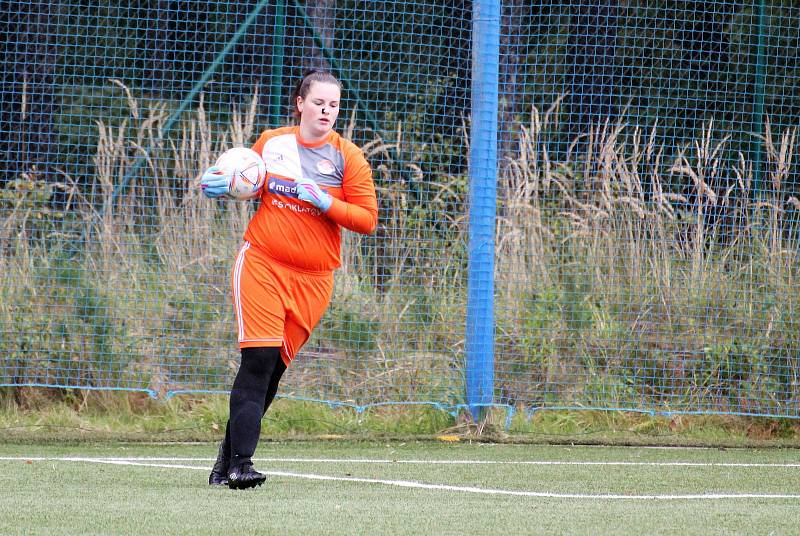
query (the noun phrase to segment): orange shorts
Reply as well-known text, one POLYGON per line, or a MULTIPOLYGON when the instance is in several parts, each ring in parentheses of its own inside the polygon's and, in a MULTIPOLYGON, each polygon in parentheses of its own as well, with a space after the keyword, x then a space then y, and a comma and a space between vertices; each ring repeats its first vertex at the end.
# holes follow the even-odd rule
POLYGON ((310 272, 280 264, 246 241, 239 251, 232 273, 232 291, 238 329, 238 340, 240 348, 257 347, 280 347, 283 361, 288 366, 300 349, 304 345, 327 308, 331 298, 333 287, 333 272, 310 272))

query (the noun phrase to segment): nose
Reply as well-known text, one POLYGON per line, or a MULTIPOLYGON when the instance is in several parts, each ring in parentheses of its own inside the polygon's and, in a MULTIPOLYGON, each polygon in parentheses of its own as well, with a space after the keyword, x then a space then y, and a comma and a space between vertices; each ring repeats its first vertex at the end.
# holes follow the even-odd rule
POLYGON ((324 106, 321 111, 322 111, 322 114, 326 114, 327 112, 326 108, 324 106))

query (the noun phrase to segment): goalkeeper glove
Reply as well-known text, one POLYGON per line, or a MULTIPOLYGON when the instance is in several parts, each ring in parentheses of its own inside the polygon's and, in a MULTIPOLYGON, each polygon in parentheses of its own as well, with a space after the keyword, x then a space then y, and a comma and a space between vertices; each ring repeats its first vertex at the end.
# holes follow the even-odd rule
POLYGON ((306 178, 301 178, 295 181, 297 186, 296 190, 299 199, 310 203, 318 208, 323 212, 327 212, 332 203, 332 197, 321 189, 313 180, 306 178))
POLYGON ((201 178, 200 185, 204 195, 209 198, 217 198, 228 194, 230 190, 230 184, 232 179, 232 175, 226 173, 216 166, 210 166, 203 174, 201 178))

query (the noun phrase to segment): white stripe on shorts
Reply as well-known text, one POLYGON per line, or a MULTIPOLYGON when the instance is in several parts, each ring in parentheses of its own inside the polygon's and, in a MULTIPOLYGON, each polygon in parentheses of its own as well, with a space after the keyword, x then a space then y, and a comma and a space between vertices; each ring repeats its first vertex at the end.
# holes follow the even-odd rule
POLYGON ((250 246, 249 242, 245 241, 238 253, 235 265, 233 277, 233 286, 234 304, 238 329, 238 341, 240 342, 244 340, 244 323, 242 313, 240 287, 240 282, 241 272, 244 261, 245 253, 250 246))

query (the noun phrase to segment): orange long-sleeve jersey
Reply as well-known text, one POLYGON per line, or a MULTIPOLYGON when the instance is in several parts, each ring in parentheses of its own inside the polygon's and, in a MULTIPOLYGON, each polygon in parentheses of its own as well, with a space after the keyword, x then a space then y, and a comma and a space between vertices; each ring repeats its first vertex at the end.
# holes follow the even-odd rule
POLYGON ((334 131, 324 140, 311 145, 300 138, 298 126, 268 130, 262 133, 252 148, 261 155, 267 166, 267 180, 261 194, 261 203, 245 232, 244 239, 280 263, 311 272, 331 271, 340 266, 341 227, 363 234, 372 234, 377 223, 377 202, 371 169, 362 152, 357 146, 334 131), (324 213, 312 205, 298 198, 294 181, 302 177, 312 179, 333 198, 330 208, 324 213))

